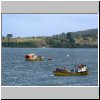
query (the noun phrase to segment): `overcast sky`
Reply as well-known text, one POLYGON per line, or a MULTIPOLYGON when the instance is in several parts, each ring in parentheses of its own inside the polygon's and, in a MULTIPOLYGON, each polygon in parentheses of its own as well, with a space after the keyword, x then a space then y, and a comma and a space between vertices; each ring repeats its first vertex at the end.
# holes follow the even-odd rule
POLYGON ((13 34, 14 37, 22 37, 39 36, 50 36, 56 34, 61 34, 63 32, 67 33, 68 32, 74 32, 84 30, 95 28, 98 28, 98 14, 2 14, 2 35, 5 36, 8 34, 13 34))

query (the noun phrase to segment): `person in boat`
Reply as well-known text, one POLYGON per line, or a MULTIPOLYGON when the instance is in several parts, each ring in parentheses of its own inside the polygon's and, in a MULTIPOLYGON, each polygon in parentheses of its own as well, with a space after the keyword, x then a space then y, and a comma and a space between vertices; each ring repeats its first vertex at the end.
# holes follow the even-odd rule
POLYGON ((71 68, 71 72, 78 72, 78 69, 76 68, 72 69, 71 68))
POLYGON ((76 66, 79 68, 78 72, 82 72, 87 71, 87 66, 82 64, 80 66, 76 66))

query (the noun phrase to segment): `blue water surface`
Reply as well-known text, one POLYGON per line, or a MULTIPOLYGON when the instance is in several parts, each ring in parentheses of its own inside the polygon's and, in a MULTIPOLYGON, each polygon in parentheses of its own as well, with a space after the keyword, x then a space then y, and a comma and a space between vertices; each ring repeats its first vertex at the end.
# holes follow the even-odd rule
POLYGON ((2 68, 1 67, 2 74, 1 72, 2 79, 1 84, 2 82, 2 86, 98 86, 98 49, 96 48, 2 48, 2 64, 1 62, 2 68), (53 75, 53 71, 57 68, 63 68, 65 67, 69 69, 69 70, 73 69, 75 65, 79 65, 77 64, 85 64, 88 66, 89 70, 89 75, 83 76, 55 76, 53 75), (36 55, 40 55, 45 57, 45 60, 43 61, 38 61, 34 62, 30 61, 25 61, 25 55, 29 53, 35 53, 36 55), (52 58, 52 60, 48 60, 48 58, 52 58), (67 56, 68 55, 70 56, 67 56))

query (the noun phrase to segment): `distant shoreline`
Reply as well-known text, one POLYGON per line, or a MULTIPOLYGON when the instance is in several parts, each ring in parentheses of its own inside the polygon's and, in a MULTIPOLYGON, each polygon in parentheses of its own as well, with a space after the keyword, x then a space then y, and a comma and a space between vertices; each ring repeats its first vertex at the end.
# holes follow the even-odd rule
POLYGON ((22 37, 13 38, 13 34, 7 34, 7 36, 6 37, 2 36, 2 47, 11 47, 15 48, 13 47, 24 48, 98 48, 98 29, 92 29, 90 30, 81 31, 75 32, 67 32, 69 33, 62 32, 61 34, 57 34, 50 37, 30 37, 20 38, 22 37))

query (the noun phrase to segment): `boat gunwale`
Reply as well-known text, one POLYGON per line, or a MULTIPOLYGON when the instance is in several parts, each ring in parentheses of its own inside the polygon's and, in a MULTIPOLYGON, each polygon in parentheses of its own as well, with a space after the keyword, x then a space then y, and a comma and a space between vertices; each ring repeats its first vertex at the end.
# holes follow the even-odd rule
POLYGON ((54 75, 57 76, 79 76, 84 75, 88 75, 90 73, 88 71, 78 72, 61 72, 53 71, 54 75))

